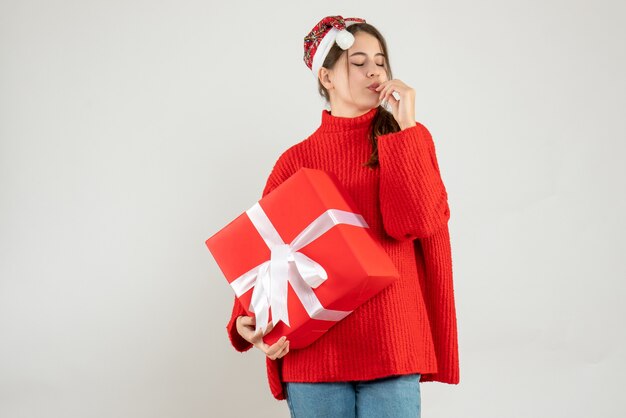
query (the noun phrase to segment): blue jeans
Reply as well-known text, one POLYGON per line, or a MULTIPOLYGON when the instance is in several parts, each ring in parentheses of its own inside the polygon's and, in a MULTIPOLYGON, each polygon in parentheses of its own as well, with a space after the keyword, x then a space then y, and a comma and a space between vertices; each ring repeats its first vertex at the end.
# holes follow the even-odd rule
POLYGON ((420 374, 410 374, 363 381, 309 383, 299 382, 285 382, 286 388, 286 397, 292 418, 350 418, 354 417, 363 418, 375 417, 380 418, 386 417, 401 418, 420 418, 421 409, 420 374))

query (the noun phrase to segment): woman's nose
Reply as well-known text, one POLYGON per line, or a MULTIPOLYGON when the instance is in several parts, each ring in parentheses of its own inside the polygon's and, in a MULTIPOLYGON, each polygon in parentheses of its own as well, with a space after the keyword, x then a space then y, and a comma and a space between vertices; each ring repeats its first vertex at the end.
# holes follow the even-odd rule
POLYGON ((373 76, 378 75, 380 71, 380 67, 376 66, 376 64, 374 64, 374 67, 370 67, 368 70, 368 74, 369 76, 373 76))

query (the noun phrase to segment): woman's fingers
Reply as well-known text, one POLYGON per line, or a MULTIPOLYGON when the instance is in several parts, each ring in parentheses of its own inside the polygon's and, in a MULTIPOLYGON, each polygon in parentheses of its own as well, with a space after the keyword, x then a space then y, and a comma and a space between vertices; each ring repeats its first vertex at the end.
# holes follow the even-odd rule
POLYGON ((265 336, 266 335, 270 332, 273 328, 274 327, 273 322, 269 322, 263 335, 265 336))
POLYGON ((397 79, 392 79, 394 80, 388 80, 382 83, 374 90, 379 91, 379 99, 377 100, 381 101, 385 99, 385 97, 389 91, 394 89, 394 85, 397 84, 397 79))
POLYGON ((384 82, 374 90, 379 91, 379 101, 383 101, 388 100, 388 97, 391 96, 398 101, 401 96, 402 96, 413 89, 400 80, 398 79, 392 79, 384 82), (400 97, 396 98, 393 94, 395 91, 400 97))
POLYGON ((252 327, 251 332, 252 339, 256 344, 256 342, 260 342, 263 343, 262 337, 263 339, 263 334, 261 330, 255 331, 254 327, 253 329, 252 327))
POLYGON ((282 357, 289 352, 289 342, 284 335, 277 342, 270 346, 263 341, 263 337, 268 334, 274 329, 274 324, 270 321, 264 331, 259 330, 255 331, 256 322, 255 317, 245 316, 241 318, 241 323, 248 328, 248 334, 250 338, 248 341, 264 352, 270 359, 274 360, 282 357))
POLYGON ((283 336, 274 344, 268 347, 265 343, 266 349, 265 351, 267 356, 268 357, 273 360, 274 360, 279 357, 278 356, 288 344, 288 341, 287 341, 285 336, 283 336))
POLYGON ((289 350, 289 341, 286 341, 281 348, 274 352, 270 355, 270 354, 267 355, 270 359, 275 360, 284 357, 284 355, 286 355, 289 350))
POLYGON ((243 316, 241 322, 244 325, 248 326, 252 326, 256 325, 256 322, 255 317, 245 316, 243 316))
POLYGON ((272 331, 274 327, 273 323, 269 322, 264 331, 259 330, 255 330, 255 324, 256 326, 253 316, 252 318, 252 322, 254 322, 249 325, 249 329, 251 330, 251 338, 252 338, 256 341, 262 341, 262 338, 272 331))
POLYGON ((282 350, 277 354, 276 358, 281 358, 286 355, 289 351, 289 341, 286 341, 286 342, 282 350))

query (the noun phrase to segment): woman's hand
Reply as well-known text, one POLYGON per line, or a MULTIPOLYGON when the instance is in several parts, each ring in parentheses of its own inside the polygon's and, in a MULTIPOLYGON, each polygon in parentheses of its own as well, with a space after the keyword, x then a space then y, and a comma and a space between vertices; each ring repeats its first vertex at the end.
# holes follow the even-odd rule
POLYGON ((267 357, 273 360, 283 357, 289 352, 289 342, 284 335, 276 343, 270 346, 261 339, 273 329, 273 323, 269 323, 264 334, 261 335, 261 331, 255 334, 255 329, 256 321, 255 317, 245 316, 239 316, 236 320, 236 325, 238 333, 246 340, 265 353, 267 357))
POLYGON ((379 102, 386 100, 390 103, 392 110, 392 114, 402 130, 416 125, 415 120, 415 90, 398 79, 393 79, 381 83, 375 90, 380 92, 379 97, 379 102), (392 94, 395 90, 398 93, 400 98, 396 99, 392 94))

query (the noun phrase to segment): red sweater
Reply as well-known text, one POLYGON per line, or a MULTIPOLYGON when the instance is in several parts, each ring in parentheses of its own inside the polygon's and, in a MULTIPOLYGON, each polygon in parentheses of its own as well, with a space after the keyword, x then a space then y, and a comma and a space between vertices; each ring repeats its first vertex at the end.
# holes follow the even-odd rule
MULTIPOLYGON (((368 224, 371 232, 393 260, 400 274, 398 280, 359 307, 350 315, 335 325, 311 345, 290 352, 280 359, 272 360, 266 357, 268 380, 273 396, 279 400, 285 399, 282 382, 323 382, 373 379, 393 375, 422 373, 421 381, 437 381, 454 384, 459 382, 457 327, 453 289, 451 251, 448 222, 450 216, 446 190, 441 178, 432 137, 426 127, 418 122, 412 127, 378 137, 379 168, 371 169, 362 165, 373 151, 367 137, 371 122, 378 108, 374 108, 364 114, 353 118, 337 117, 322 109, 321 125, 312 135, 283 152, 275 164, 263 192, 263 197, 303 166, 334 173, 349 193, 368 224)), ((235 321, 238 316, 247 314, 235 297, 231 319, 227 326, 230 341, 236 350, 243 352, 253 347, 237 333, 235 321)))

